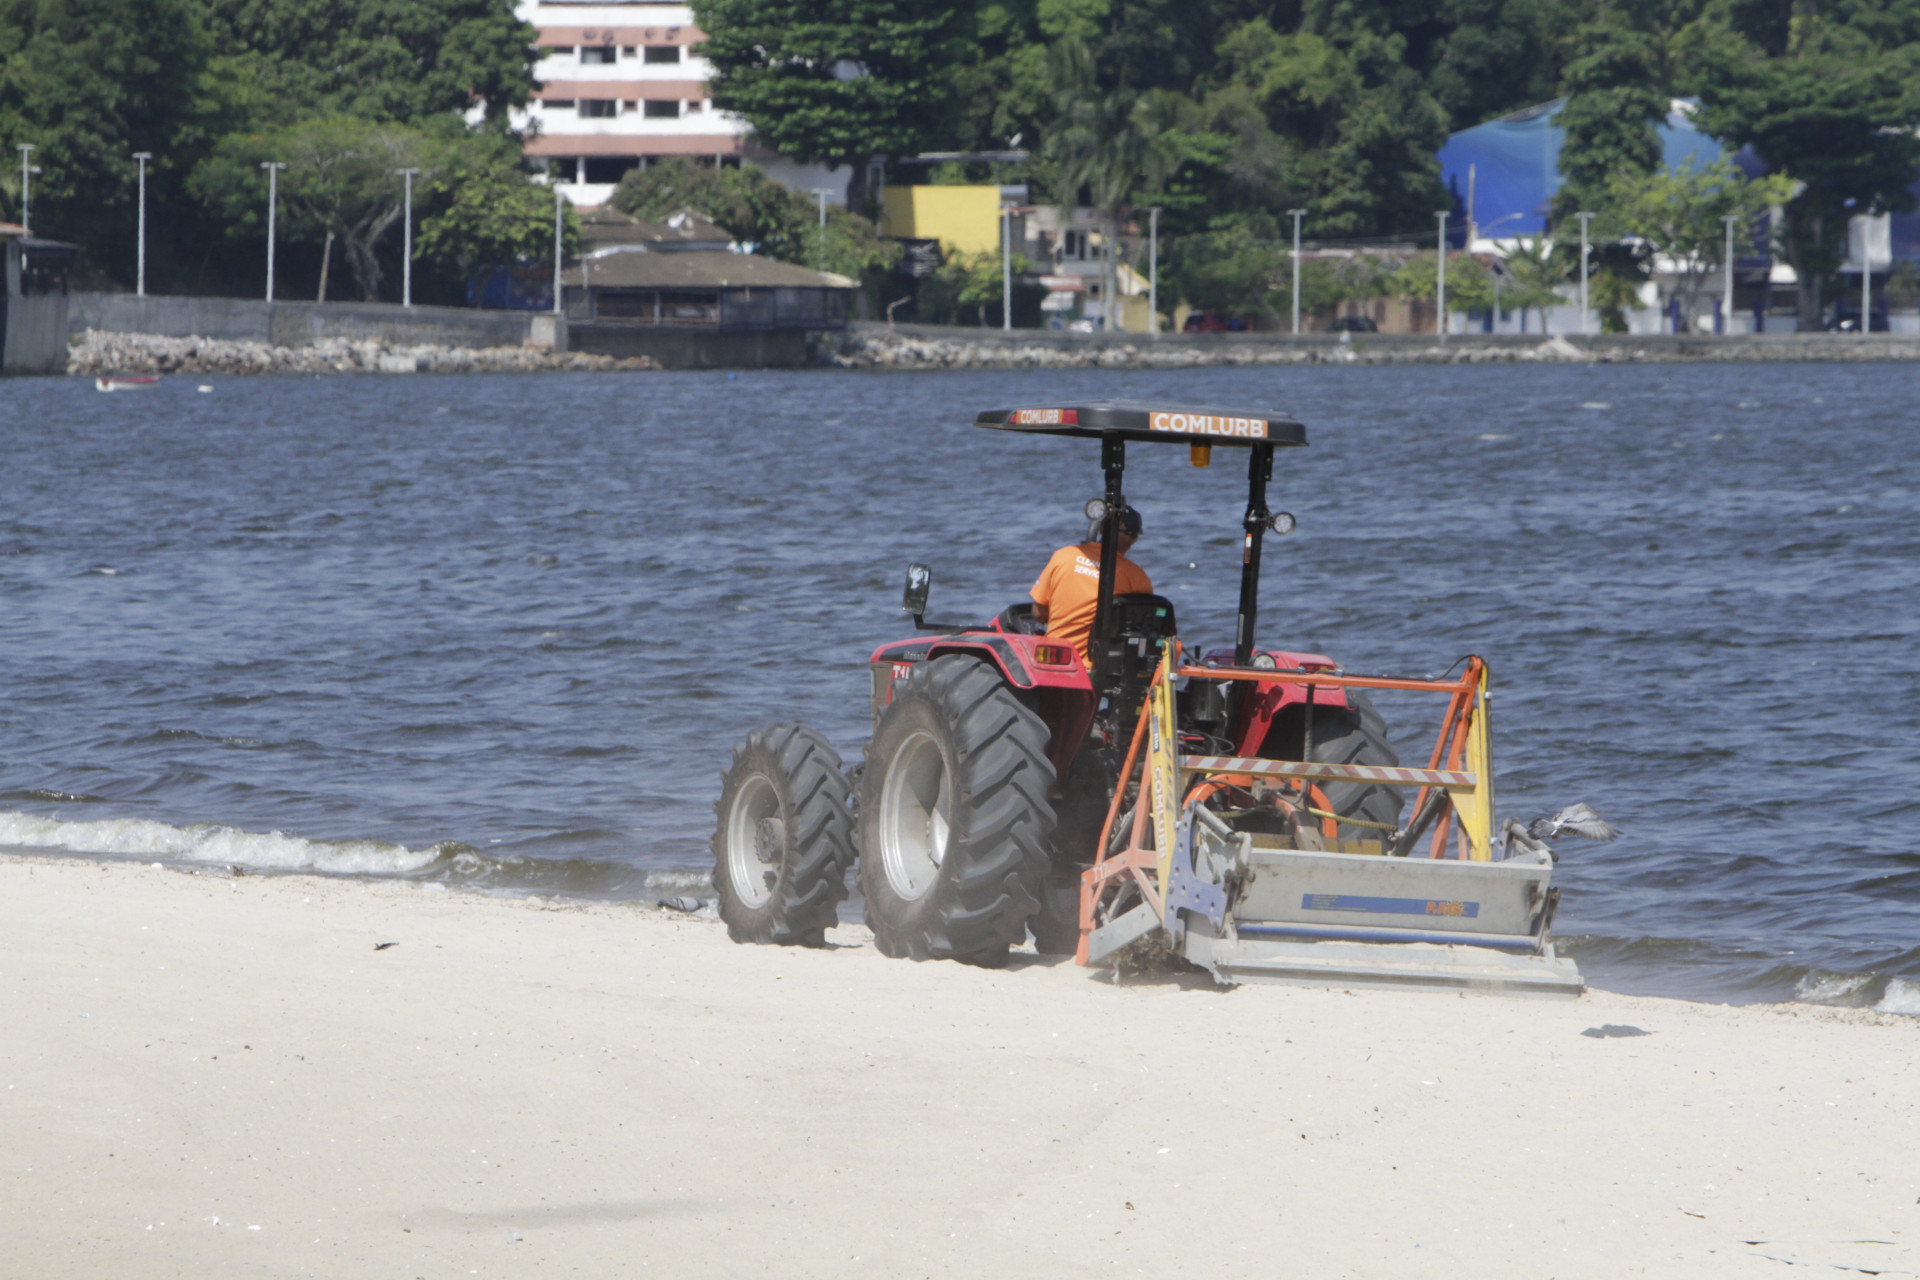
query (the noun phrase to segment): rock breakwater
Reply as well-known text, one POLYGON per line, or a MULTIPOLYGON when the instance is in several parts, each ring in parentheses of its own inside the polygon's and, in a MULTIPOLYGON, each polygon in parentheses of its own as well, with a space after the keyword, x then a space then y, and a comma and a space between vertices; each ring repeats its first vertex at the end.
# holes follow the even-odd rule
POLYGON ((1176 368, 1222 366, 1457 364, 1535 362, 1651 363, 1709 361, 1875 361, 1920 359, 1920 339, 1891 335, 1786 334, 1724 337, 1710 335, 1539 337, 1454 334, 1443 341, 1431 335, 1361 335, 1301 334, 1167 335, 1158 341, 1143 335, 1081 335, 953 329, 889 329, 859 326, 815 348, 818 363, 853 369, 1084 368, 1176 368))
POLYGON ((535 347, 464 348, 433 345, 391 344, 378 340, 323 339, 307 346, 285 347, 259 342, 105 332, 88 329, 70 349, 68 372, 75 375, 216 374, 432 373, 638 370, 658 367, 647 357, 620 358, 582 353, 559 353, 535 347))
POLYGON ((980 337, 938 337, 870 330, 849 332, 828 350, 825 361, 842 368, 1165 368, 1323 364, 1372 364, 1588 361, 1607 358, 1580 349, 1560 338, 1526 344, 1477 344, 1456 338, 1444 344, 1432 339, 1394 342, 1329 340, 1295 343, 1153 341, 1149 338, 1129 339, 1058 340, 980 337))

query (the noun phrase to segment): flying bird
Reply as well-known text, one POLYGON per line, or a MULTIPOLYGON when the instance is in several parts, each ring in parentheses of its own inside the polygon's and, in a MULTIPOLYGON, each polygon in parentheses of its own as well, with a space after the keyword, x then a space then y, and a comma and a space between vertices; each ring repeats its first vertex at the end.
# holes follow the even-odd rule
POLYGON ((1590 806, 1581 801, 1567 807, 1554 816, 1538 818, 1528 824, 1527 832, 1537 840, 1556 840, 1563 832, 1600 842, 1607 842, 1616 838, 1619 832, 1590 806))

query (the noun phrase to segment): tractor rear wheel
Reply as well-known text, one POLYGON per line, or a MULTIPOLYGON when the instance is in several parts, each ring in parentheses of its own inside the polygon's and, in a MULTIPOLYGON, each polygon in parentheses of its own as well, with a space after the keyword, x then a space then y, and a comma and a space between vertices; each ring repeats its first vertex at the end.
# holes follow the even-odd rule
POLYGON ((778 724, 753 732, 735 752, 733 764, 723 775, 722 794, 716 804, 717 827, 712 844, 715 861, 713 876, 721 916, 735 942, 823 946, 825 929, 837 923, 836 905, 847 897, 846 874, 854 859, 849 787, 836 750, 816 731, 798 724, 778 724))
POLYGON ((1049 796, 1055 777, 1048 755, 1050 732, 1040 717, 1022 703, 991 666, 971 657, 951 654, 915 665, 879 721, 861 773, 858 811, 859 881, 877 948, 888 956, 998 964, 1025 936, 1027 923, 1040 904, 1055 816, 1049 796))
MULTIPOLYGON (((1387 736, 1386 723, 1363 692, 1350 688, 1346 693, 1348 709, 1318 708, 1314 714, 1311 756, 1314 762, 1397 767, 1399 759, 1387 736)), ((1344 819, 1355 818, 1392 827, 1397 825, 1404 798, 1402 788, 1375 783, 1329 782, 1318 784, 1330 803, 1330 810, 1344 819)), ((1389 836, 1392 831, 1340 823, 1339 838, 1380 840, 1389 836)))

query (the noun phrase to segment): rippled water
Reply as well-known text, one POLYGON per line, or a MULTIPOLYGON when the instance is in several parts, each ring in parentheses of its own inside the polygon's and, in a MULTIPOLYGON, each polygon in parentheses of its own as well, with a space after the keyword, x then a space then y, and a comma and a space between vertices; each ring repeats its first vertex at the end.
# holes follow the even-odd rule
MULTIPOLYGON (((1291 409, 1308 424, 1313 447, 1282 456, 1274 490, 1302 528, 1269 550, 1262 634, 1272 644, 1330 652, 1355 670, 1433 673, 1471 651, 1492 663, 1500 809, 1523 819, 1584 798, 1625 829, 1618 844, 1567 849, 1558 929, 1599 986, 1718 999, 1805 998, 1920 1010, 1920 661, 1920 468, 1912 441, 1916 373, 1889 366, 1517 367, 952 374, 800 373, 489 376, 169 381, 151 393, 102 395, 78 379, 0 383, 0 848, 420 877, 509 889, 631 896, 699 882, 719 768, 746 729, 780 717, 814 722, 856 759, 866 728, 866 652, 901 632, 897 580, 909 558, 935 565, 935 615, 987 615, 1020 596, 1051 549, 1080 535, 1079 506, 1100 487, 1092 445, 970 430, 975 409, 1026 400, 1124 396, 1291 409)), ((1182 450, 1133 449, 1129 488, 1148 525, 1136 557, 1177 602, 1187 639, 1226 643, 1237 572, 1238 467, 1189 468, 1182 450)), ((1403 755, 1425 753, 1415 707, 1390 703, 1403 755)))

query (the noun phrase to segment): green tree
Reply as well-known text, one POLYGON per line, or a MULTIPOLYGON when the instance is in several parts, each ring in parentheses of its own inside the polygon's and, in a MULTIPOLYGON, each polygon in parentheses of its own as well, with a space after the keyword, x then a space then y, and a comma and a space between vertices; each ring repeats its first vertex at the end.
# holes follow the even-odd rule
POLYGON ((423 182, 431 187, 448 161, 449 140, 406 127, 340 116, 225 138, 191 176, 190 189, 225 218, 233 234, 256 234, 264 223, 268 180, 260 165, 268 160, 287 164, 277 183, 283 232, 289 239, 320 240, 330 233, 339 239, 351 275, 364 300, 377 300, 383 275, 375 250, 403 213, 403 183, 396 170, 406 166, 421 169, 423 182))
MULTIPOLYGON (((524 260, 550 257, 553 249, 555 200, 552 188, 536 183, 497 147, 479 143, 466 155, 456 153, 449 164, 415 191, 423 206, 434 210, 422 219, 414 247, 416 258, 448 264, 465 280, 490 269, 509 266, 524 260)), ((575 253, 579 244, 579 221, 570 202, 561 201, 563 253, 575 253)))
MULTIPOLYGON (((1446 295, 1448 313, 1484 311, 1492 308, 1494 300, 1491 278, 1486 266, 1472 255, 1450 253, 1447 258, 1446 295)), ((1423 252, 1409 257, 1384 282, 1386 293, 1416 301, 1432 301, 1438 298, 1438 254, 1423 252)))
POLYGON ((1117 328, 1117 249, 1121 222, 1139 189, 1158 187, 1183 160, 1183 153, 1169 133, 1160 100, 1123 89, 1102 90, 1086 45, 1075 39, 1056 45, 1054 65, 1060 88, 1056 98, 1057 114, 1048 129, 1047 155, 1055 170, 1059 203, 1071 209, 1082 191, 1103 227, 1102 328, 1117 328))
POLYGON ((746 116, 761 144, 799 161, 851 166, 848 206, 863 214, 870 204, 867 171, 874 156, 918 151, 935 136, 949 109, 945 83, 949 44, 955 36, 955 11, 907 0, 693 0, 697 21, 710 38, 700 51, 714 66, 714 106, 746 116))
POLYGON ((1199 310, 1234 315, 1262 314, 1276 327, 1279 320, 1275 291, 1291 288, 1291 259, 1288 250, 1273 239, 1258 236, 1243 225, 1230 225, 1218 230, 1180 236, 1163 247, 1163 297, 1176 297, 1199 310))
POLYGON ((157 157, 149 172, 149 211, 156 221, 171 227, 180 203, 181 156, 175 142, 194 120, 196 87, 207 63, 209 47, 199 8, 192 0, 0 0, 0 144, 9 163, 0 164, 0 185, 15 220, 21 211, 17 144, 33 144, 32 162, 40 168, 32 183, 32 222, 36 233, 81 243, 93 260, 117 274, 132 275, 137 169, 130 153, 149 150, 157 157))
MULTIPOLYGON (((1003 300, 1004 281, 1002 257, 996 252, 951 253, 931 277, 921 282, 915 298, 915 314, 930 323, 953 322, 971 308, 978 326, 987 327, 989 307, 997 312, 1003 300)), ((1014 255, 1010 268, 1016 277, 1032 272, 1034 266, 1022 255, 1014 255)))
POLYGON ((1749 145, 1771 168, 1801 184, 1784 205, 1784 223, 1776 238, 1798 278, 1798 312, 1802 329, 1819 327, 1826 293, 1844 257, 1850 217, 1913 208, 1909 187, 1920 170, 1920 97, 1912 88, 1920 68, 1920 46, 1909 43, 1887 49, 1848 30, 1822 32, 1813 21, 1804 46, 1771 60, 1750 47, 1741 59, 1720 64, 1702 114, 1703 125, 1731 146, 1749 145))
POLYGON ((1781 174, 1750 180, 1723 156, 1701 170, 1690 162, 1679 169, 1664 167, 1649 175, 1617 174, 1609 184, 1606 215, 1600 220, 1601 233, 1608 238, 1637 236, 1655 253, 1673 262, 1678 280, 1672 294, 1681 298, 1686 316, 1698 316, 1699 296, 1704 280, 1725 264, 1725 217, 1734 217, 1749 226, 1771 206, 1790 197, 1794 184, 1781 174))
MULTIPOLYGON (((1553 244, 1544 237, 1512 239, 1505 244, 1502 267, 1511 285, 1501 290, 1500 305, 1504 309, 1521 311, 1524 320, 1525 310, 1538 308, 1540 315, 1540 330, 1544 335, 1548 330, 1547 309, 1565 303, 1558 288, 1569 279, 1570 269, 1563 255, 1555 253, 1553 244)), ((1577 261, 1571 269, 1577 271, 1577 261)))
POLYGON ((526 103, 531 93, 534 29, 517 18, 510 0, 202 0, 228 98, 246 113, 239 127, 287 124, 314 116, 340 114, 403 123, 477 107, 496 125, 504 126, 506 109, 526 103))
POLYGON ((773 179, 755 165, 743 164, 736 168, 718 168, 683 157, 671 157, 625 173, 608 202, 616 209, 642 220, 659 221, 685 209, 698 212, 756 251, 789 262, 807 262, 817 253, 816 212, 813 202, 773 179))
POLYGON ((1582 52, 1566 66, 1561 86, 1568 99, 1555 121, 1565 132, 1558 165, 1565 182, 1553 201, 1557 220, 1581 209, 1596 210, 1608 193, 1608 183, 1617 175, 1649 175, 1660 163, 1661 147, 1656 128, 1669 113, 1670 95, 1662 82, 1662 53, 1657 36, 1634 23, 1631 13, 1605 9, 1578 29, 1577 42, 1582 52))

